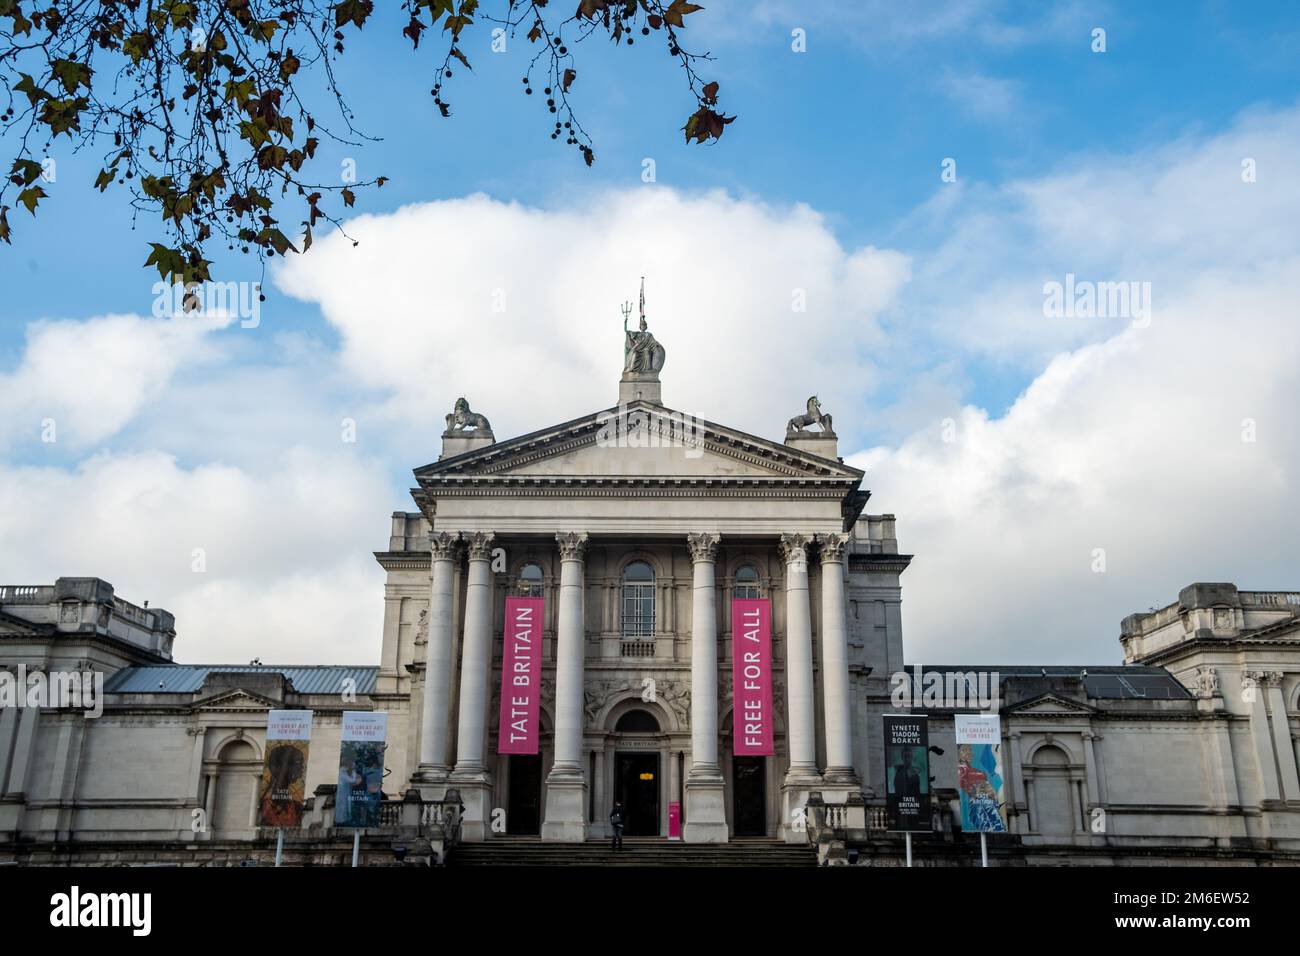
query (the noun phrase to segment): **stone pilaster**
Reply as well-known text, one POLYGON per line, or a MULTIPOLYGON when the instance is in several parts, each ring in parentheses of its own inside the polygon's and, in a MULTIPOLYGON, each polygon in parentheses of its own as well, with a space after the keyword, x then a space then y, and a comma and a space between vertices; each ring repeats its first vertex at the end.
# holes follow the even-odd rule
POLYGON ((450 780, 460 791, 465 810, 462 820, 462 838, 472 842, 486 839, 489 831, 492 806, 492 786, 486 763, 486 727, 489 671, 491 654, 492 599, 493 595, 491 562, 495 539, 491 532, 475 532, 465 536, 468 558, 468 565, 457 733, 456 765, 450 780))
POLYGON ((582 757, 585 636, 584 605, 585 553, 589 537, 584 533, 567 532, 556 535, 561 558, 561 576, 557 628, 555 749, 554 762, 547 779, 545 810, 541 836, 545 841, 582 842, 586 837, 587 782, 582 757))
POLYGON ((687 536, 693 564, 691 707, 692 759, 685 783, 685 819, 682 836, 684 841, 693 843, 726 842, 729 834, 726 822, 724 781, 719 762, 718 748, 717 653, 716 560, 719 538, 717 534, 701 533, 687 536))
POLYGON ((787 740, 790 762, 782 787, 783 813, 780 832, 788 842, 800 842, 807 837, 800 829, 792 826, 796 814, 805 804, 809 790, 820 788, 822 780, 816 764, 815 735, 815 701, 811 636, 811 617, 807 563, 808 535, 787 533, 781 536, 780 546, 785 562, 786 596, 786 619, 785 648, 786 654, 787 740))
POLYGON ((827 764, 823 777, 828 788, 845 787, 851 792, 860 790, 860 784, 853 765, 851 692, 848 662, 848 635, 846 614, 845 573, 845 555, 849 534, 818 534, 821 562, 821 627, 822 670, 827 764))
POLYGON ((413 778, 425 799, 441 799, 449 770, 449 738, 453 644, 452 619, 454 564, 460 541, 459 532, 436 532, 430 533, 431 567, 431 584, 419 751, 419 766, 413 778))

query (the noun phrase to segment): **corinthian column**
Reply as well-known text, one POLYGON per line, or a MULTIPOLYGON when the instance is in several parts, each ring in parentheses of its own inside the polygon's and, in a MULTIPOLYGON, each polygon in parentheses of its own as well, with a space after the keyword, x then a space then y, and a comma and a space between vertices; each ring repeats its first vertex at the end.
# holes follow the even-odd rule
POLYGON ((825 783, 856 787, 858 783, 852 760, 852 711, 848 663, 844 557, 849 534, 823 534, 818 536, 821 558, 822 635, 821 643, 827 766, 824 773, 825 783))
POLYGON ((782 834, 788 842, 801 842, 807 838, 797 814, 803 813, 809 790, 821 787, 821 778, 816 765, 815 736, 815 702, 811 637, 811 618, 807 566, 808 536, 788 533, 781 536, 780 546, 786 565, 786 630, 785 639, 788 718, 786 732, 790 763, 782 787, 783 805, 782 834))
POLYGON ((476 532, 466 535, 468 568, 462 649, 456 763, 451 779, 460 789, 465 811, 462 820, 462 837, 470 842, 487 838, 491 810, 491 792, 485 757, 487 691, 491 646, 492 603, 491 556, 495 541, 493 533, 476 532))
POLYGON ((686 812, 682 837, 686 843, 726 842, 728 838, 725 810, 724 785, 718 757, 717 694, 717 624, 715 563, 719 540, 716 534, 703 533, 687 535, 693 562, 691 709, 692 763, 685 782, 686 812))
POLYGON ((452 602, 453 565, 460 536, 458 532, 432 532, 430 538, 432 587, 430 595, 428 633, 420 739, 420 763, 414 778, 416 783, 445 784, 449 767, 448 736, 450 717, 452 658, 452 602))
POLYGON ((544 840, 582 842, 586 834, 586 785, 582 756, 585 633, 584 618, 584 560, 588 537, 585 533, 566 532, 556 535, 561 557, 561 573, 557 628, 555 729, 554 734, 554 761, 547 779, 545 813, 541 836, 544 840))

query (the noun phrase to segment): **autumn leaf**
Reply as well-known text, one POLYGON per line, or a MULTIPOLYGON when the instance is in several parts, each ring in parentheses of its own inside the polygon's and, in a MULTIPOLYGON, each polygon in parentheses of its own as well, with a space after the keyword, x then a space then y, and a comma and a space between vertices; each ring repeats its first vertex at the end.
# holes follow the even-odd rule
POLYGON ((705 103, 710 104, 716 104, 719 87, 718 82, 714 81, 705 85, 702 90, 702 98, 705 103))
POLYGON ((355 198, 354 194, 349 188, 343 188, 341 191, 342 198, 346 206, 350 207, 354 206, 355 198))
POLYGON ((567 93, 571 85, 576 78, 576 70, 567 67, 564 71, 562 79, 562 88, 567 93))
POLYGON ((41 186, 35 185, 21 191, 17 197, 17 202, 27 207, 30 213, 34 216, 36 207, 40 199, 48 197, 41 186))
POLYGON ((468 60, 463 53, 458 47, 454 46, 450 49, 450 55, 454 57, 464 64, 468 68, 472 70, 472 68, 468 60))
POLYGON ((676 0, 663 12, 664 20, 672 26, 684 27, 683 17, 692 13, 701 10, 702 6, 690 3, 685 0, 676 0))
POLYGON ((6 206, 0 206, 0 240, 12 245, 10 237, 10 228, 7 219, 7 212, 10 207, 6 206))

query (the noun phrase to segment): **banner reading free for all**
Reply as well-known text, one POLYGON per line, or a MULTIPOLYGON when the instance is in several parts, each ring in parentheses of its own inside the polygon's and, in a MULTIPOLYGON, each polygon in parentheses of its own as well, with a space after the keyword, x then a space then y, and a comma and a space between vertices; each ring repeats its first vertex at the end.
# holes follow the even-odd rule
POLYGON ((736 756, 774 756, 773 699, 771 675, 771 605, 768 599, 738 598, 732 601, 733 721, 733 751, 736 756))

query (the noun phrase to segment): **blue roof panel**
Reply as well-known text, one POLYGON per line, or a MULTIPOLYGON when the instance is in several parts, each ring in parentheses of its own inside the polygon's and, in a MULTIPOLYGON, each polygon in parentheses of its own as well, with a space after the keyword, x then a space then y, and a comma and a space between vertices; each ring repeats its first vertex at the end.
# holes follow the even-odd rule
POLYGON ((191 694, 199 691, 210 673, 225 672, 279 673, 292 682, 295 691, 302 694, 337 694, 342 692, 345 680, 352 679, 356 694, 370 694, 375 690, 378 667, 335 665, 305 666, 241 665, 145 665, 125 668, 112 675, 105 684, 105 691, 111 693, 164 693, 191 694))

